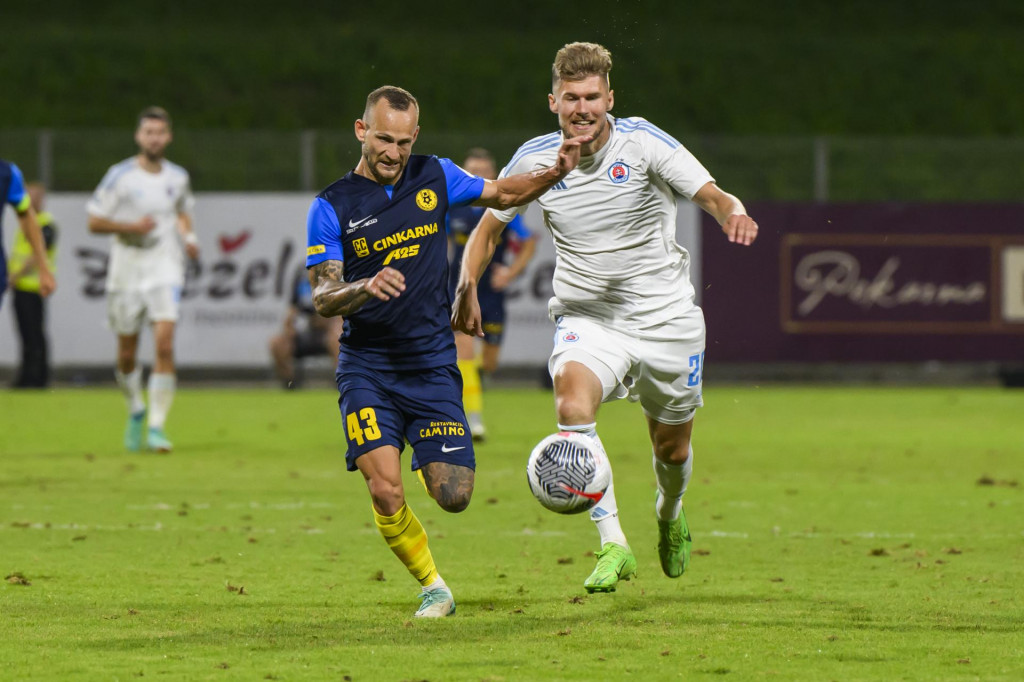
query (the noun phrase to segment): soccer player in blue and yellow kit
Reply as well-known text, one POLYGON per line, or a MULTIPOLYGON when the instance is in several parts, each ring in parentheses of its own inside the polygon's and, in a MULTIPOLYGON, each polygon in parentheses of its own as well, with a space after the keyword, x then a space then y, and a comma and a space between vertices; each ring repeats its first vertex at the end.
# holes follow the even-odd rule
POLYGON ((356 168, 321 192, 312 202, 307 221, 307 264, 316 312, 325 317, 341 316, 345 319, 336 378, 347 446, 347 469, 362 472, 369 490, 376 524, 391 549, 423 587, 417 617, 444 617, 456 611, 452 593, 436 569, 424 529, 406 503, 402 482, 400 455, 407 440, 412 445, 412 468, 418 471, 430 495, 447 511, 460 512, 468 506, 473 491, 475 459, 461 399, 462 389, 451 328, 445 219, 449 207, 473 203, 489 207, 512 207, 533 201, 568 174, 578 163, 580 146, 591 139, 585 135, 564 141, 553 166, 491 182, 467 173, 447 159, 410 153, 418 134, 419 103, 409 92, 389 85, 370 92, 362 117, 355 122, 355 135, 363 150, 356 168))
POLYGON ((33 257, 37 263, 40 295, 49 296, 56 287, 56 281, 47 263, 47 253, 42 233, 35 216, 20 169, 13 163, 0 159, 0 304, 8 282, 8 276, 3 248, 2 232, 3 204, 8 203, 15 209, 23 233, 31 247, 33 257))

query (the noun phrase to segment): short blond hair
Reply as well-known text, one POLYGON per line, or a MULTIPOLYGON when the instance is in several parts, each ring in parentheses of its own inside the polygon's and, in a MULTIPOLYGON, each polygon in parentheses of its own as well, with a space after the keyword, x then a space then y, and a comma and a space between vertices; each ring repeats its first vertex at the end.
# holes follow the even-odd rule
POLYGON ((612 61, 610 51, 598 44, 582 42, 568 43, 557 52, 552 67, 552 91, 557 90, 558 84, 563 81, 580 81, 595 75, 603 76, 609 82, 609 73, 612 67, 612 61))
POLYGON ((381 99, 385 99, 389 108, 398 111, 406 111, 413 107, 418 117, 419 109, 418 100, 408 91, 398 86, 384 85, 369 93, 363 115, 364 122, 370 120, 373 109, 381 99))

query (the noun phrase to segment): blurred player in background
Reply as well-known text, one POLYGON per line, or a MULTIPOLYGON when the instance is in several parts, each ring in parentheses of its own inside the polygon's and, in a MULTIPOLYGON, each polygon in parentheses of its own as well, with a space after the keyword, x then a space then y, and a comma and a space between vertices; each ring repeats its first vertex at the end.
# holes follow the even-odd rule
POLYGON ((30 247, 31 252, 37 263, 40 286, 39 294, 44 297, 49 296, 56 289, 56 281, 48 265, 45 244, 30 198, 26 190, 23 176, 19 168, 13 163, 0 159, 0 304, 8 283, 7 260, 4 253, 2 234, 3 204, 10 204, 17 214, 21 230, 30 247))
MULTIPOLYGON (((459 333, 455 337, 458 356, 458 366, 463 378, 463 399, 472 436, 475 441, 482 441, 486 435, 483 420, 483 378, 489 377, 497 368, 505 321, 505 290, 525 269, 535 253, 536 247, 535 238, 518 215, 509 224, 509 229, 504 231, 489 265, 480 279, 478 290, 484 335, 481 355, 478 351, 475 337, 459 333), (509 251, 515 254, 511 262, 506 263, 506 255, 509 251)), ((448 230, 451 246, 450 290, 454 295, 465 245, 485 210, 480 206, 453 207, 449 212, 448 230)), ((486 149, 474 148, 468 152, 463 167, 468 173, 493 181, 497 174, 493 156, 486 149)))
MULTIPOLYGON (((16 234, 8 266, 8 279, 12 290, 14 311, 21 343, 21 363, 14 388, 45 388, 49 383, 49 345, 45 330, 46 308, 42 290, 43 284, 40 270, 33 247, 22 230, 16 234)), ((45 267, 55 273, 56 258, 57 226, 51 214, 44 211, 45 188, 40 182, 27 183, 26 189, 42 235, 46 252, 45 267)))
POLYGON ((185 256, 195 260, 200 252, 191 217, 194 201, 187 171, 163 157, 172 139, 171 120, 165 109, 150 106, 139 114, 135 136, 140 153, 109 168, 87 205, 89 230, 95 234, 113 234, 106 286, 109 325, 117 336, 116 380, 127 400, 129 415, 124 441, 128 451, 138 451, 144 444, 152 451, 167 453, 173 448, 163 429, 175 394, 174 336, 185 273, 185 256), (148 380, 148 430, 144 435, 147 407, 142 395, 142 369, 137 363, 138 338, 146 320, 151 323, 155 346, 155 363, 148 380))
POLYGON ((317 314, 312 299, 312 291, 306 271, 302 269, 297 272, 292 288, 292 295, 281 331, 270 340, 270 350, 274 361, 275 373, 285 389, 293 389, 299 386, 300 381, 295 368, 295 360, 322 355, 338 358, 339 340, 343 327, 342 317, 325 318, 317 314))
POLYGON ((566 140, 551 157, 551 166, 531 174, 510 176, 493 182, 469 174, 447 159, 410 153, 418 134, 419 103, 408 91, 387 85, 370 93, 362 117, 355 122, 355 136, 362 146, 358 167, 320 193, 313 201, 307 220, 307 263, 316 311, 326 317, 345 316, 337 374, 340 409, 347 440, 347 467, 362 472, 371 498, 375 523, 391 549, 422 586, 417 617, 444 617, 455 611, 454 597, 435 566, 422 525, 405 502, 400 457, 407 439, 413 450, 411 467, 418 472, 428 492, 445 511, 460 512, 468 506, 474 486, 475 457, 462 403, 462 388, 451 327, 445 219, 450 207, 472 203, 503 209, 531 201, 563 178, 576 165, 583 137, 566 140))
MULTIPOLYGON (((608 82, 612 55, 600 45, 575 42, 560 49, 554 61, 549 109, 557 115, 561 131, 524 143, 501 174, 528 172, 550 163, 562 137, 590 135, 578 166, 557 188, 538 199, 554 239, 557 257, 549 312, 557 327, 549 368, 553 378, 559 430, 585 433, 600 445, 595 419, 600 402, 625 397, 640 401, 648 423, 657 487, 658 551, 664 573, 670 577, 682 576, 689 562, 691 539, 681 504, 692 470, 691 438, 695 408, 700 407, 706 326, 689 279, 689 254, 675 242, 676 195, 688 198, 717 219, 729 241, 749 246, 758 229, 737 198, 720 190, 711 175, 678 141, 643 118, 614 118, 609 114, 615 98, 608 82)), ((452 326, 467 333, 482 335, 480 310, 476 301, 479 278, 504 225, 523 209, 488 212, 467 244, 452 326)), ((636 562, 619 522, 613 484, 590 513, 602 538, 596 568, 583 584, 588 592, 613 592, 618 581, 635 575, 636 562)))

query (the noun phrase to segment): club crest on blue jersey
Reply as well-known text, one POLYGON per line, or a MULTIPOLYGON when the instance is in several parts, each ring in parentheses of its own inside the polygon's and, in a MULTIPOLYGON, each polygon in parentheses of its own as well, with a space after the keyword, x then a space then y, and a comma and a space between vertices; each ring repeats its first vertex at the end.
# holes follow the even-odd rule
POLYGON ((432 189, 423 189, 416 194, 416 205, 421 209, 425 211, 431 211, 437 207, 437 195, 432 189))
POLYGON ((617 161, 608 169, 608 175, 612 182, 618 184, 626 182, 629 178, 629 167, 623 161, 617 161))

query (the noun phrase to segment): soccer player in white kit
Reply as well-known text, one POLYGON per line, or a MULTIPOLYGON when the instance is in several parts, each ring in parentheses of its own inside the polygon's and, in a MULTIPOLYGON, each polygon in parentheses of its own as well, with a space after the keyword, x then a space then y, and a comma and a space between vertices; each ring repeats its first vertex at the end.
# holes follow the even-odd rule
MULTIPOLYGON (((559 430, 586 433, 602 448, 596 429, 596 413, 601 402, 626 397, 641 403, 648 424, 658 491, 655 507, 659 533, 658 550, 663 571, 670 577, 680 577, 689 563, 691 540, 681 501, 692 471, 691 436, 695 411, 700 405, 706 328, 689 279, 689 253, 675 242, 676 194, 688 198, 716 218, 730 242, 750 246, 758 231, 739 199, 720 190, 707 170, 678 141, 641 117, 615 118, 609 114, 615 99, 608 80, 612 57, 604 47, 590 43, 571 43, 556 53, 549 109, 557 115, 561 131, 526 142, 513 157, 501 176, 548 166, 564 136, 592 135, 577 168, 538 200, 557 250, 550 315, 557 325, 549 369, 553 377, 559 430)), ((476 285, 504 226, 525 207, 486 213, 466 246, 453 312, 452 327, 468 334, 482 335, 476 285)), ((636 561, 620 525, 613 484, 590 513, 602 539, 596 567, 583 584, 588 592, 614 592, 617 583, 636 574, 636 561)))
POLYGON ((106 285, 109 324, 119 340, 115 376, 128 404, 129 418, 125 433, 125 447, 132 452, 142 448, 144 439, 148 450, 170 453, 172 446, 163 429, 175 393, 174 332, 185 274, 185 257, 197 259, 199 251, 191 216, 194 202, 187 170, 163 158, 172 137, 169 113, 159 107, 149 107, 140 113, 135 138, 140 153, 109 168, 87 205, 90 232, 113 235, 106 285), (142 393, 142 372, 136 361, 139 335, 146 319, 152 323, 155 346, 155 363, 148 380, 148 431, 144 431, 147 409, 142 393))

